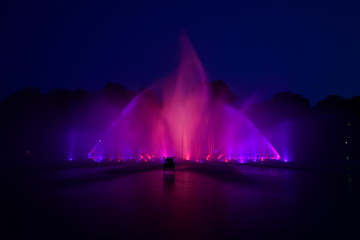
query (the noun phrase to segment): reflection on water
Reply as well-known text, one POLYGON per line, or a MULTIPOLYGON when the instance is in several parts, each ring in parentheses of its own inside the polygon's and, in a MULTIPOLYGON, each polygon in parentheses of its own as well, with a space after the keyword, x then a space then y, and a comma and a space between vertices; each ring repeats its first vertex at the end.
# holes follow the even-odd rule
POLYGON ((163 181, 164 189, 166 190, 170 190, 175 189, 175 175, 176 171, 171 169, 166 169, 168 170, 163 170, 163 181))
POLYGON ((25 238, 59 238, 118 239, 152 238, 163 239, 242 239, 296 238, 301 239, 309 236, 328 237, 338 234, 341 236, 358 234, 355 229, 359 221, 359 174, 288 170, 228 165, 224 166, 184 166, 177 167, 176 171, 163 171, 160 167, 147 171, 142 169, 91 168, 60 170, 55 170, 39 173, 32 173, 23 176, 25 186, 20 197, 14 195, 9 207, 22 209, 11 214, 24 229, 25 238))

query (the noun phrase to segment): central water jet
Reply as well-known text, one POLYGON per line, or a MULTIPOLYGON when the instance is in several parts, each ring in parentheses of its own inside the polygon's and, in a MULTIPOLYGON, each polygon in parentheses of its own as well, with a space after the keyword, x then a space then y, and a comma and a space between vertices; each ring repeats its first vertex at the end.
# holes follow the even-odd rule
POLYGON ((130 159, 137 159, 145 161, 170 156, 188 160, 219 160, 223 161, 236 160, 242 162, 248 160, 280 159, 280 156, 274 148, 253 124, 245 117, 241 111, 231 106, 221 99, 210 94, 210 84, 200 60, 190 42, 186 36, 182 36, 180 40, 181 44, 181 53, 179 66, 173 74, 136 96, 122 111, 119 116, 105 132, 99 141, 89 153, 89 158, 99 161, 103 159, 118 159, 118 161, 130 159))

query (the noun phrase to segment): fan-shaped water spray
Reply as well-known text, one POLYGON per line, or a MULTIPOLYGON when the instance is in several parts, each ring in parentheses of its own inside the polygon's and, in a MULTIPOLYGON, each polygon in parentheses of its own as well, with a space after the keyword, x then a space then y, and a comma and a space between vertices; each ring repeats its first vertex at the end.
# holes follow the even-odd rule
POLYGON ((213 97, 209 90, 209 83, 202 65, 189 40, 184 35, 181 39, 181 54, 179 67, 172 75, 156 85, 144 91, 134 98, 123 110, 119 116, 107 130, 89 154, 89 158, 99 161, 106 158, 119 160, 134 159, 146 160, 162 158, 168 156, 174 156, 178 158, 190 160, 221 160, 225 161, 234 160, 240 161, 270 159, 280 159, 280 155, 254 125, 245 117, 241 111, 229 105, 220 99, 213 97))

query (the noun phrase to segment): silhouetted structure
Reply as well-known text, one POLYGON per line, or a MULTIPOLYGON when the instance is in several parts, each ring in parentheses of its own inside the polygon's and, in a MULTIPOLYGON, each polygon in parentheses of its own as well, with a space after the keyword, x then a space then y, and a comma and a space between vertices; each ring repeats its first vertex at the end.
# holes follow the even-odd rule
POLYGON ((171 169, 175 169, 175 157, 165 157, 164 162, 164 166, 163 164, 164 170, 171 169))

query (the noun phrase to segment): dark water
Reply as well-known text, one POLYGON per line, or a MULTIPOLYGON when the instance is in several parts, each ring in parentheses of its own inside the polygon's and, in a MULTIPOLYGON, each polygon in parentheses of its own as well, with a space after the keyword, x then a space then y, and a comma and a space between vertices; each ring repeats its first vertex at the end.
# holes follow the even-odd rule
POLYGON ((322 239, 326 237, 349 237, 355 239, 359 237, 360 210, 359 212, 360 174, 343 171, 337 172, 303 171, 296 170, 263 168, 233 165, 205 166, 184 165, 178 167, 175 173, 171 172, 164 173, 162 169, 134 166, 122 168, 116 167, 66 169, 26 172, 6 172, 2 175, 5 185, 2 191, 2 235, 7 239, 231 239, 322 239))

